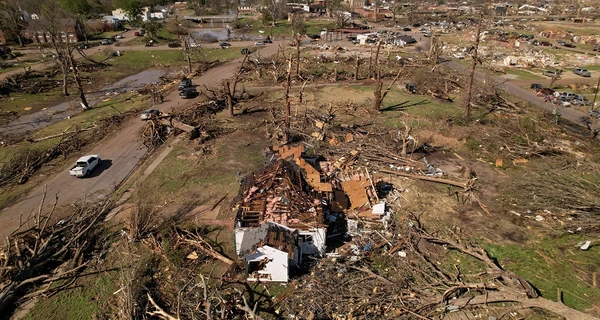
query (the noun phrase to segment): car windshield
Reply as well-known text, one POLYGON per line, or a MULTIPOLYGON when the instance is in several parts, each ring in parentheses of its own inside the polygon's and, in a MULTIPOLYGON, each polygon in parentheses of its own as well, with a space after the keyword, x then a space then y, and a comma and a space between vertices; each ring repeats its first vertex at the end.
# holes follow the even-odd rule
POLYGON ((89 164, 88 163, 83 161, 79 161, 76 163, 76 167, 85 167, 89 164))

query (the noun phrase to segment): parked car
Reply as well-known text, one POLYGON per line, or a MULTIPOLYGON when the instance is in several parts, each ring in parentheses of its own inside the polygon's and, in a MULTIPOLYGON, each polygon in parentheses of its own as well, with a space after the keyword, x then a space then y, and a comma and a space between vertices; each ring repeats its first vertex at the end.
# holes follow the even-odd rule
POLYGON ((271 38, 268 36, 262 41, 266 44, 271 44, 272 42, 271 38))
POLYGON ((118 35, 114 38, 118 39, 122 39, 125 37, 121 34, 118 35))
POLYGON ((572 48, 576 48, 576 46, 574 44, 567 42, 562 45, 565 47, 572 48))
POLYGON ((111 40, 107 39, 103 39, 102 41, 101 39, 101 44, 104 45, 109 45, 111 44, 111 40))
POLYGON ((555 99, 551 100, 552 104, 555 104, 561 107, 570 107, 571 105, 569 101, 567 101, 560 99, 553 100, 555 99))
POLYGON ((168 47, 171 48, 176 48, 181 47, 181 43, 177 42, 170 42, 169 44, 168 42, 168 47))
POLYGON ((265 44, 265 42, 263 41, 258 41, 254 43, 254 45, 259 46, 264 46, 265 44))
POLYGON ((91 46, 88 44, 82 44, 78 45, 78 48, 82 50, 85 49, 87 49, 91 46))
POLYGON ((192 48, 194 48, 201 47, 199 45, 194 42, 193 42, 188 45, 192 48))
POLYGON ((218 45, 223 49, 225 49, 231 47, 231 44, 226 42, 222 42, 218 45))
POLYGON ((562 92, 561 94, 560 92, 559 98, 565 97, 563 98, 570 100, 575 99, 577 95, 575 93, 569 92, 562 92))
POLYGON ((194 98, 194 97, 198 96, 198 93, 195 87, 189 87, 184 89, 181 92, 180 90, 179 96, 184 99, 194 98))
POLYGON ((159 117, 161 114, 160 110, 150 109, 142 112, 140 116, 141 120, 146 120, 150 119, 154 117, 159 117))
POLYGON ((192 80, 186 78, 182 80, 181 81, 178 86, 178 90, 181 91, 187 88, 193 87, 192 86, 192 80))
POLYGON ((465 59, 465 58, 464 54, 460 53, 456 53, 452 54, 453 57, 460 60, 465 59))
POLYGON ((581 68, 577 68, 573 70, 574 73, 580 76, 585 77, 591 77, 591 71, 590 73, 587 69, 581 68))
POLYGON ((571 104, 576 105, 580 105, 589 106, 591 105, 591 101, 580 95, 578 95, 573 99, 571 100, 571 104))
POLYGON ((537 83, 534 83, 530 85, 530 88, 536 91, 537 91, 543 88, 543 86, 542 85, 537 83))
POLYGON ((600 110, 590 110, 588 113, 590 116, 595 117, 598 119, 600 119, 600 110))
POLYGON ((543 72, 543 75, 553 78, 558 77, 561 75, 562 71, 556 70, 545 70, 547 71, 543 72))
POLYGON ((412 29, 408 27, 404 27, 403 29, 402 27, 402 31, 408 32, 412 31, 412 29))
POLYGON ((81 178, 88 176, 91 171, 95 168, 101 163, 101 158, 97 155, 88 155, 78 159, 74 167, 69 170, 69 174, 76 177, 81 178))
POLYGON ((145 45, 145 47, 152 47, 153 46, 153 42, 147 42, 145 45))
POLYGON ((600 51, 600 45, 596 45, 593 49, 593 51, 600 51))

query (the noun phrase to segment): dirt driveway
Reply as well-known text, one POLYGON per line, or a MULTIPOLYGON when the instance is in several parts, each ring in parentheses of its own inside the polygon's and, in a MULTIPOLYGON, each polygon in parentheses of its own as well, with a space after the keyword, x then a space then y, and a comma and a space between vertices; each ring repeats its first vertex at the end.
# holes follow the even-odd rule
MULTIPOLYGON (((80 179, 70 176, 67 171, 60 172, 46 183, 48 202, 53 202, 54 196, 58 195, 58 206, 72 204, 83 199, 93 202, 103 198, 120 185, 129 174, 135 170, 147 151, 140 138, 140 131, 145 123, 138 118, 133 118, 123 125, 122 130, 99 145, 92 150, 87 151, 88 154, 97 154, 102 158, 103 162, 99 169, 89 178, 80 179)), ((40 186, 19 202, 0 211, 0 237, 3 238, 18 227, 21 214, 25 217, 31 212, 38 209, 43 195, 43 186, 40 186)), ((194 79, 194 84, 200 87, 207 86, 220 85, 222 80, 231 77, 236 73, 243 58, 239 58, 221 66, 210 70, 201 76, 194 79)), ((165 96, 165 103, 153 107, 162 111, 168 112, 177 107, 193 103, 193 100, 181 100, 176 90, 165 96)), ((264 47, 252 55, 270 56, 277 52, 279 43, 275 42, 264 47)))

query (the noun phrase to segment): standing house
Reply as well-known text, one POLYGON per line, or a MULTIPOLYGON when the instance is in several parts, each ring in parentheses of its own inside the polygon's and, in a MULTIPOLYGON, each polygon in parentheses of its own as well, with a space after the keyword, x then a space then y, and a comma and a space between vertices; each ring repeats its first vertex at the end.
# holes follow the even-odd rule
POLYGON ((22 31, 22 36, 30 40, 35 43, 47 43, 51 42, 54 33, 57 41, 62 42, 75 43, 81 40, 85 37, 83 25, 78 19, 69 18, 65 19, 60 19, 55 25, 49 21, 42 18, 43 19, 34 19, 30 20, 26 29, 22 31), (56 28, 58 30, 52 30, 56 28))
POLYGON ((234 228, 234 242, 236 254, 245 258, 247 265, 248 279, 259 279, 263 281, 280 281, 287 282, 287 264, 285 265, 286 275, 285 280, 279 276, 283 264, 272 265, 265 262, 278 260, 282 251, 293 265, 300 265, 303 255, 324 255, 327 226, 323 214, 321 192, 331 192, 331 185, 314 180, 314 172, 306 169, 307 179, 303 177, 302 168, 313 168, 301 158, 295 161, 277 160, 259 171, 245 177, 236 200, 237 212, 234 228), (259 250, 267 245, 270 249, 259 250))

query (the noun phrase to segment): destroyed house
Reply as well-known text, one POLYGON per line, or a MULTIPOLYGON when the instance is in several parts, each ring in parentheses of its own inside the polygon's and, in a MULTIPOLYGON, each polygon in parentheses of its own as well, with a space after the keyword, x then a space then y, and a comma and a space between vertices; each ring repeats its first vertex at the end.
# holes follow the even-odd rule
POLYGON ((245 258, 248 275, 248 280, 277 281, 287 281, 287 277, 283 280, 278 275, 282 273, 284 268, 287 275, 287 264, 269 265, 284 253, 290 261, 297 266, 301 263, 303 255, 323 254, 325 250, 325 243, 327 226, 324 219, 323 202, 320 192, 312 188, 294 162, 283 160, 277 160, 257 172, 245 177, 241 184, 239 193, 234 201, 237 208, 234 229, 234 242, 236 254, 245 258), (268 245, 269 249, 259 249, 268 245))

